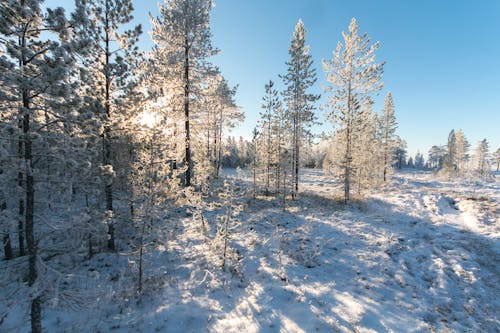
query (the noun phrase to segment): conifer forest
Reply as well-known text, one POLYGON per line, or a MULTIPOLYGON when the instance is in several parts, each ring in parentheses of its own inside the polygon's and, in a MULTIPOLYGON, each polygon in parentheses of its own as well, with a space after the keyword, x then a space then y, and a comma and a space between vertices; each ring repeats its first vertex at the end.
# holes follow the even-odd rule
POLYGON ((228 1, 194 0, 163 0, 158 3, 123 0, 68 0, 69 7, 51 6, 51 0, 0 0, 0 332, 498 332, 500 325, 500 147, 494 147, 488 137, 472 143, 463 129, 450 127, 425 154, 408 150, 405 133, 399 130, 399 98, 383 75, 391 63, 380 56, 385 41, 374 41, 355 17, 346 22, 321 62, 316 61, 309 40, 309 22, 298 18, 289 30, 288 49, 282 49, 284 70, 269 74, 255 98, 260 110, 245 109, 238 102, 239 85, 226 77, 224 67, 213 60, 225 47, 214 43, 210 17, 228 1), (149 18, 150 29, 134 23, 135 6, 159 7, 149 18), (251 126, 251 136, 238 133, 252 112, 258 120, 251 126), (144 49, 142 41, 149 40, 152 48, 144 49))

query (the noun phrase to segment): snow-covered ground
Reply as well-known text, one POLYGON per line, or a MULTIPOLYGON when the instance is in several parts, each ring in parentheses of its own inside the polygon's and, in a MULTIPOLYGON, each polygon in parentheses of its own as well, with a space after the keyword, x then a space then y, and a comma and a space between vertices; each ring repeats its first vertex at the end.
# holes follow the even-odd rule
MULTIPOLYGON (((300 199, 289 203, 284 213, 279 199, 260 197, 254 201, 247 190, 248 179, 237 179, 234 186, 236 205, 243 209, 231 224, 228 257, 225 271, 220 267, 224 241, 217 234, 217 224, 223 221, 227 205, 206 207, 204 213, 207 222, 204 227, 196 215, 175 212, 157 227, 146 252, 145 287, 141 298, 136 295, 136 266, 130 259, 130 253, 99 254, 89 261, 75 264, 75 272, 67 281, 66 293, 44 305, 43 325, 48 332, 388 332, 500 332, 500 182, 448 182, 437 181, 430 172, 397 173, 391 184, 365 194, 345 208, 339 199, 340 185, 316 170, 305 170, 302 175, 300 199)), ((2 279, 0 298, 0 332, 27 331, 29 326, 26 297, 20 282, 13 283, 2 279)), ((0 268, 4 272, 15 270, 15 261, 1 261, 0 268)))

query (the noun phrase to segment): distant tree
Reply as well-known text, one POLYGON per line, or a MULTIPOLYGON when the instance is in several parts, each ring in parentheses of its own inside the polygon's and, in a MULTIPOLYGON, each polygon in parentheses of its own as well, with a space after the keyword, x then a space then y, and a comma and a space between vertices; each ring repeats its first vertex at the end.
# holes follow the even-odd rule
POLYGON ((496 171, 498 172, 500 168, 500 148, 496 148, 498 149, 493 153, 493 163, 496 164, 496 171))
POLYGON ((461 177, 467 169, 467 164, 469 160, 469 156, 468 152, 470 145, 465 136, 462 129, 458 129, 455 133, 455 158, 456 172, 457 176, 461 177))
POLYGON ((257 189, 258 165, 258 152, 257 154, 258 148, 258 143, 259 133, 257 128, 256 126, 253 130, 252 135, 253 135, 252 140, 252 151, 253 149, 252 156, 252 162, 251 167, 253 175, 253 199, 256 199, 257 189))
POLYGON ((300 159, 300 148, 304 141, 310 134, 309 128, 313 123, 315 118, 314 113, 314 103, 319 99, 319 95, 308 93, 308 90, 314 85, 317 80, 312 58, 309 47, 305 43, 306 32, 302 20, 299 20, 294 31, 289 49, 290 60, 286 63, 287 67, 287 73, 282 77, 285 87, 283 94, 288 113, 291 120, 293 145, 292 152, 294 183, 292 190, 292 197, 295 198, 298 191, 300 159))
POLYGON ((394 104, 391 92, 388 92, 384 103, 384 107, 378 121, 379 135, 381 139, 381 145, 383 169, 383 181, 385 182, 395 160, 395 151, 397 147, 396 134, 397 124, 394 109, 394 104))
POLYGON ((425 165, 425 163, 423 155, 418 151, 415 156, 414 160, 415 168, 419 169, 423 169, 425 165))
POLYGON ((457 167, 456 160, 457 160, 456 155, 457 155, 456 138, 455 131, 451 130, 448 137, 446 148, 446 153, 444 159, 444 163, 442 171, 446 173, 449 177, 453 177, 455 175, 457 167))
POLYGON ((406 142, 400 138, 398 138, 397 141, 397 147, 395 151, 395 156, 396 162, 395 164, 396 168, 400 170, 405 166, 406 162, 407 150, 406 151, 407 146, 406 142))
POLYGON ((276 119, 273 118, 276 113, 276 109, 281 107, 281 103, 279 99, 278 92, 274 87, 274 81, 269 81, 265 86, 265 94, 263 98, 262 107, 263 110, 260 114, 260 125, 259 123, 261 142, 262 143, 260 151, 263 155, 263 159, 265 171, 265 187, 266 195, 269 195, 270 190, 272 166, 276 163, 276 156, 275 151, 277 148, 275 144, 275 130, 274 126, 276 119))
POLYGON ((445 147, 443 146, 439 146, 433 145, 430 149, 428 153, 428 159, 429 167, 433 169, 439 170, 443 167, 446 155, 447 152, 445 147))
POLYGON ((481 178, 487 177, 489 174, 489 165, 488 161, 489 157, 489 144, 486 139, 482 139, 484 140, 479 141, 477 145, 476 151, 476 155, 475 157, 477 165, 476 166, 476 170, 478 174, 481 178))
POLYGON ((415 165, 412 157, 410 156, 408 159, 407 163, 406 163, 408 168, 415 168, 415 165))
POLYGON ((354 136, 357 131, 356 124, 360 124, 359 117, 363 116, 361 105, 371 104, 371 93, 380 90, 383 85, 381 81, 384 63, 376 63, 375 58, 375 53, 379 46, 378 42, 370 46, 370 41, 366 34, 358 35, 358 26, 356 21, 353 17, 350 24, 348 33, 342 32, 344 43, 339 42, 330 62, 323 61, 323 68, 330 86, 325 90, 330 92, 329 101, 326 106, 330 110, 326 112, 332 122, 345 137, 342 141, 344 151, 341 161, 344 171, 341 178, 344 184, 344 200, 346 204, 350 198, 351 180, 353 173, 352 165, 354 142, 354 136))

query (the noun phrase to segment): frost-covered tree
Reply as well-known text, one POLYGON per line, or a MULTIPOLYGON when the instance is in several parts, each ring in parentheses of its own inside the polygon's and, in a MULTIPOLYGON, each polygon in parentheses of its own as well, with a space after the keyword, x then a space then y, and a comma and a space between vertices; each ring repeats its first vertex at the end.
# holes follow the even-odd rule
POLYGON ((378 127, 380 142, 380 147, 382 155, 383 181, 386 181, 395 161, 395 151, 397 147, 396 134, 397 124, 395 115, 394 104, 391 92, 388 92, 384 103, 384 107, 381 114, 378 119, 378 127))
POLYGON ((76 6, 80 11, 80 15, 87 17, 79 26, 76 33, 86 45, 86 52, 83 53, 80 61, 85 68, 82 72, 82 77, 86 86, 86 103, 98 116, 102 127, 101 174, 105 195, 106 215, 111 216, 108 225, 108 249, 115 250, 115 229, 113 217, 114 206, 113 192, 114 178, 117 172, 114 167, 113 154, 113 144, 125 119, 130 118, 126 105, 130 100, 135 83, 132 76, 139 57, 138 49, 136 45, 141 32, 141 25, 136 26, 129 30, 125 30, 127 26, 133 19, 132 13, 133 11, 132 0, 76 0, 76 6))
POLYGON ((414 161, 415 168, 419 169, 423 169, 425 165, 425 162, 424 157, 418 150, 415 156, 414 161))
POLYGON ((279 120, 273 117, 277 113, 276 109, 281 107, 281 103, 279 99, 278 92, 274 87, 274 81, 269 81, 265 86, 265 95, 264 95, 261 107, 263 109, 260 114, 260 121, 259 125, 260 129, 260 139, 262 144, 260 147, 259 151, 263 156, 262 160, 263 160, 265 172, 265 187, 266 195, 269 195, 272 175, 272 165, 277 163, 276 158, 276 151, 278 147, 275 146, 276 137, 275 129, 276 121, 279 120))
POLYGON ((353 179, 357 186, 358 193, 360 193, 362 188, 371 186, 378 183, 383 170, 385 170, 385 158, 380 156, 381 150, 383 151, 383 145, 379 144, 383 142, 377 135, 378 117, 372 111, 372 105, 368 104, 363 106, 360 116, 353 127, 355 130, 353 133, 353 151, 351 163, 354 175, 353 179))
POLYGON ((446 147, 446 153, 443 159, 443 167, 441 171, 451 178, 454 177, 462 177, 467 168, 467 163, 469 159, 468 151, 469 147, 469 144, 462 130, 460 129, 456 131, 452 130, 450 131, 446 147))
POLYGON ((207 111, 208 115, 213 114, 213 120, 203 121, 198 126, 207 128, 207 133, 212 132, 213 143, 210 149, 210 134, 207 138, 207 148, 212 167, 212 174, 213 178, 219 178, 222 162, 223 138, 224 130, 233 128, 238 123, 245 118, 241 110, 236 104, 234 98, 236 91, 236 87, 231 88, 228 82, 221 74, 217 74, 215 84, 208 84, 208 86, 216 87, 214 91, 208 94, 208 98, 204 107, 207 111))
POLYGON ((69 99, 72 89, 69 79, 73 61, 71 54, 72 47, 68 40, 68 27, 63 8, 43 9, 41 1, 0 1, 0 39, 2 43, 0 62, 0 81, 2 85, 0 96, 2 107, 2 120, 7 119, 8 123, 2 123, 2 128, 8 127, 7 131, 17 132, 18 184, 20 189, 19 212, 23 219, 23 227, 18 230, 26 235, 26 245, 28 257, 28 268, 27 281, 30 288, 34 288, 31 297, 31 324, 32 332, 41 332, 41 313, 42 291, 35 288, 39 279, 38 254, 39 243, 37 237, 40 231, 36 230, 39 215, 35 211, 39 179, 50 164, 51 147, 59 145, 58 137, 45 135, 54 131, 61 133, 67 130, 66 123, 70 116, 62 105, 69 99))
POLYGON ((479 141, 476 148, 475 158, 476 162, 476 171, 479 176, 479 177, 484 178, 488 176, 490 168, 489 163, 489 144, 486 139, 482 139, 484 140, 479 141))
POLYGON ((323 69, 330 86, 324 89, 330 93, 328 102, 325 107, 327 115, 337 130, 343 133, 342 147, 343 151, 341 162, 343 167, 343 173, 341 177, 344 184, 344 200, 346 204, 350 198, 351 180, 353 173, 352 163, 355 134, 358 130, 355 125, 363 122, 358 119, 363 115, 361 105, 371 104, 371 94, 381 89, 383 85, 381 81, 384 63, 377 63, 375 59, 375 53, 379 46, 378 42, 370 45, 370 40, 366 34, 359 35, 357 21, 353 18, 349 26, 349 31, 341 33, 345 43, 339 42, 331 60, 327 62, 323 60, 323 69))
POLYGON ((397 138, 397 147, 395 151, 395 158, 396 162, 395 163, 395 167, 400 170, 405 166, 405 164, 407 153, 407 145, 405 141, 400 138, 397 138))
POLYGON ((315 83, 317 79, 309 46, 306 45, 306 32, 302 20, 299 20, 294 31, 289 49, 290 60, 286 62, 287 68, 287 72, 282 77, 285 87, 283 94, 288 114, 291 120, 292 150, 294 185, 292 191, 292 197, 296 197, 298 190, 301 145, 309 140, 306 139, 310 136, 310 128, 315 119, 314 112, 315 108, 314 104, 321 96, 314 94, 308 92, 315 83))
POLYGON ((442 171, 446 173, 449 177, 452 177, 456 172, 457 167, 456 164, 456 139, 455 130, 451 130, 448 136, 448 138, 446 148, 446 154, 444 159, 444 163, 442 171))
POLYGON ((496 148, 498 149, 493 153, 493 157, 492 158, 493 162, 496 166, 496 171, 498 172, 500 168, 500 148, 496 148))
POLYGON ((467 169, 467 165, 469 160, 469 156, 468 152, 470 147, 470 145, 463 132, 462 129, 458 129, 455 133, 455 155, 456 173, 459 177, 463 176, 467 169))
POLYGON ((429 149, 428 154, 428 163, 429 167, 436 170, 440 170, 443 167, 446 155, 446 147, 439 145, 434 145, 429 149))
POLYGON ((170 99, 169 103, 174 111, 182 113, 184 136, 184 162, 186 166, 185 179, 185 187, 191 186, 194 167, 192 148, 191 121, 200 111, 195 109, 195 101, 201 98, 203 79, 213 69, 206 60, 217 52, 212 45, 210 27, 210 11, 212 7, 212 0, 170 0, 159 6, 160 17, 151 19, 153 28, 152 33, 153 40, 156 44, 151 55, 151 62, 158 74, 162 76, 162 82, 167 82, 166 86, 162 87, 164 94, 170 99))

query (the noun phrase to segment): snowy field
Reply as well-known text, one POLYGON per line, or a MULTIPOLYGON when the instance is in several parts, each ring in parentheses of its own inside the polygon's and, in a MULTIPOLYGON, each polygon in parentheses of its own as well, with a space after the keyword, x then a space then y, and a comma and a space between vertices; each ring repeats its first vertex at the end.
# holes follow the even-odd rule
MULTIPOLYGON (((43 326, 47 332, 418 332, 500 332, 500 179, 488 182, 442 182, 423 172, 398 173, 391 184, 355 200, 345 208, 339 202, 340 186, 315 170, 305 170, 302 175, 300 200, 288 203, 287 211, 283 212, 280 199, 261 197, 252 201, 247 179, 236 179, 234 204, 243 209, 231 222, 228 258, 225 271, 220 267, 223 242, 217 235, 217 221, 223 220, 226 206, 215 205, 205 208, 206 223, 204 228, 197 214, 174 212, 164 218, 169 222, 158 226, 149 243, 145 259, 145 288, 140 299, 135 290, 137 269, 129 253, 101 253, 89 261, 75 263, 74 273, 63 278, 57 295, 46 301, 43 308, 43 326)), ((29 327, 27 295, 21 281, 14 283, 3 280, 0 295, 0 332, 27 332, 29 327)), ((1 272, 17 270, 16 260, 0 263, 1 272)), ((60 265, 71 263, 71 258, 60 258, 60 265)), ((51 267, 58 267, 55 259, 51 267)))

